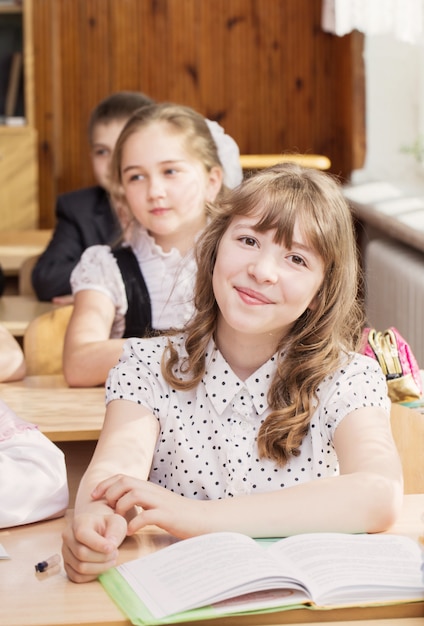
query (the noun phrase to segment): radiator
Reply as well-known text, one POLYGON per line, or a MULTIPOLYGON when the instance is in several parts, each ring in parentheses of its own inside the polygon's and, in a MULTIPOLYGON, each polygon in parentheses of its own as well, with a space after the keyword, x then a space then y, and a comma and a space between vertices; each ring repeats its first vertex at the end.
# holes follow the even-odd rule
POLYGON ((395 326, 410 345, 417 359, 420 368, 424 368, 424 254, 419 251, 389 240, 373 239, 366 246, 364 263, 365 267, 365 302, 368 325, 375 327, 380 331, 390 326, 395 326))

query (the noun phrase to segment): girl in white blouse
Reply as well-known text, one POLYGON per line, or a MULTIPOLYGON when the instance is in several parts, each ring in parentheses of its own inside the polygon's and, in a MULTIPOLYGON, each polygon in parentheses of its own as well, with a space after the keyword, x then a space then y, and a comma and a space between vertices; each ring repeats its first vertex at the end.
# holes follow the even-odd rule
MULTIPOLYGON (((125 337, 146 335, 151 331, 161 331, 184 325, 193 314, 193 295, 196 267, 192 251, 194 241, 206 224, 209 205, 223 189, 223 170, 217 145, 224 147, 229 137, 212 126, 215 141, 206 120, 189 107, 165 103, 146 106, 133 115, 124 128, 115 147, 112 168, 112 192, 122 223, 126 226, 125 243, 127 248, 116 253, 108 246, 94 246, 85 250, 70 279, 74 297, 74 308, 66 336, 64 351, 64 375, 71 386, 91 386, 104 383, 111 367, 118 361, 125 337), (125 261, 133 263, 127 271, 121 264, 125 261)), ((232 160, 237 157, 232 151, 232 160)))
POLYGON ((184 331, 164 337, 128 340, 120 363, 111 371, 106 387, 108 402, 104 426, 94 456, 78 490, 75 517, 64 534, 63 553, 67 575, 76 582, 86 582, 116 563, 118 549, 124 537, 152 523, 181 538, 217 531, 238 531, 254 537, 273 537, 308 532, 378 532, 387 529, 395 520, 402 504, 402 469, 390 429, 390 404, 384 375, 375 360, 357 353, 364 318, 358 299, 358 266, 352 218, 339 186, 328 174, 287 164, 261 171, 234 190, 218 209, 197 245, 198 272, 195 295, 196 314, 184 331))

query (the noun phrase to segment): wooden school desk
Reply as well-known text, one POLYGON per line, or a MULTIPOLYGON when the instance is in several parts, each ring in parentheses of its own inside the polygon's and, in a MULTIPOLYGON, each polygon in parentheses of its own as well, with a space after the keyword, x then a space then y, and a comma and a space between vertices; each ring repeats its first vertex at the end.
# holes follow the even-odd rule
POLYGON ((0 264, 6 276, 17 276, 23 261, 32 256, 38 255, 42 253, 46 247, 51 237, 52 233, 52 229, 34 229, 35 230, 0 231, 0 264))
POLYGON ((0 297, 0 321, 9 331, 14 337, 23 337, 28 324, 34 319, 40 315, 53 309, 55 305, 49 302, 42 302, 31 296, 15 295, 4 295, 0 297))
MULTIPOLYGON (((11 558, 0 562, 1 615, 4 626, 128 626, 129 622, 109 597, 97 581, 79 585, 69 582, 61 565, 43 575, 35 574, 35 564, 61 551, 61 534, 66 522, 61 519, 8 529, 0 530, 0 542, 11 558)), ((236 626, 251 625, 329 622, 347 626, 348 620, 369 620, 380 619, 378 626, 389 624, 384 618, 395 619, 389 626, 421 626, 424 615, 424 602, 406 605, 366 608, 338 609, 319 612, 302 609, 272 614, 239 618, 224 618, 203 622, 203 626, 236 626)), ((139 557, 174 542, 172 537, 154 527, 149 527, 136 535, 126 539, 120 550, 120 562, 139 557)), ((417 537, 424 532, 424 494, 405 496, 402 517, 390 531, 417 537)), ((355 626, 371 626, 373 622, 355 622, 355 626)))
POLYGON ((4 383, 0 383, 0 398, 21 418, 38 425, 41 431, 54 442, 97 440, 103 423, 105 408, 105 392, 103 386, 88 388, 69 388, 62 375, 53 375, 49 376, 30 376, 20 381, 4 383))

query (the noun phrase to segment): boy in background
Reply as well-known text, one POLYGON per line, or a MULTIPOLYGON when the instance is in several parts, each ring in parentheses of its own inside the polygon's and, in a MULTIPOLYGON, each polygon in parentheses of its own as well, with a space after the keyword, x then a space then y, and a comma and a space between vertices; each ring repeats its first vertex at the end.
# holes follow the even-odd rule
POLYGON ((70 276, 82 253, 87 247, 98 244, 113 244, 121 235, 121 227, 109 200, 109 176, 110 164, 114 147, 120 133, 127 121, 137 109, 154 101, 141 92, 122 91, 115 93, 101 101, 95 108, 90 117, 88 129, 92 167, 97 182, 95 186, 62 194, 58 197, 56 207, 56 224, 51 241, 36 263, 32 273, 32 284, 38 299, 46 301, 53 301, 64 304, 72 301, 70 282, 70 276))

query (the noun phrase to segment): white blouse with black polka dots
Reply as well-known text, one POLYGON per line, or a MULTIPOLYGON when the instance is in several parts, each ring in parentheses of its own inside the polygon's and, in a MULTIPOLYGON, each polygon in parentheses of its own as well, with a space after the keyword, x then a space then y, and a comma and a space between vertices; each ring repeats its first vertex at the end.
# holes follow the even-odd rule
MULTIPOLYGON (((160 432, 149 477, 151 481, 182 495, 198 499, 211 499, 274 490, 338 473, 338 463, 333 444, 333 438, 336 427, 347 414, 362 407, 382 407, 390 417, 390 406, 385 378, 375 360, 355 353, 334 374, 323 381, 318 391, 319 405, 311 420, 309 430, 302 443, 300 456, 292 458, 284 468, 279 468, 273 461, 258 458, 256 439, 260 426, 270 412, 267 401, 267 389, 275 371, 275 357, 269 360, 245 381, 239 380, 212 341, 208 347, 206 371, 201 384, 192 391, 179 391, 170 387, 163 379, 160 365, 167 338, 160 337, 151 339, 130 339, 125 343, 122 359, 110 372, 106 386, 106 403, 118 399, 130 400, 148 407, 160 422, 160 432)), ((184 335, 172 338, 180 353, 184 354, 184 335)))

